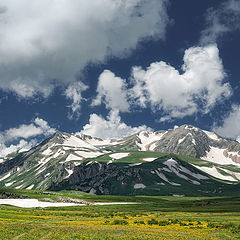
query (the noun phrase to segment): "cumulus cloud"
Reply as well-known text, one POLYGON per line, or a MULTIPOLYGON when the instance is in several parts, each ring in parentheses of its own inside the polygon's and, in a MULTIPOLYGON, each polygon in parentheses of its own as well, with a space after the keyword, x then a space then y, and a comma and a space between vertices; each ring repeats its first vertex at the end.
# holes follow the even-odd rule
POLYGON ((30 149, 35 145, 36 145, 37 141, 34 139, 30 141, 29 142, 22 139, 22 140, 19 141, 16 145, 12 144, 11 145, 7 147, 5 144, 0 143, 0 157, 4 157, 12 153, 20 150, 21 148, 21 150, 26 151, 30 149))
MULTIPOLYGON (((69 85, 75 81, 75 76, 90 62, 96 62, 103 61, 108 56, 125 57, 129 50, 133 50, 141 39, 148 37, 164 39, 166 26, 168 22, 168 17, 166 11, 167 0, 153 0, 149 1, 141 0, 134 0, 130 1, 124 0, 93 0, 89 1, 81 0, 43 0, 39 1, 17 0, 1 0, 0 11, 0 34, 1 38, 0 45, 0 73, 1 77, 0 88, 6 91, 12 91, 22 97, 27 98, 31 97, 35 94, 39 93, 46 97, 51 93, 56 84, 69 85)), ((73 101, 74 108, 76 107, 73 101)))
POLYGON ((216 42, 218 38, 226 34, 227 33, 238 29, 239 31, 240 27, 239 23, 240 21, 240 4, 239 0, 229 0, 224 2, 218 7, 220 8, 212 8, 208 9, 208 11, 206 15, 206 28, 202 31, 201 35, 201 39, 200 42, 204 44, 207 44, 216 42))
POLYGON ((82 92, 85 91, 89 87, 81 82, 76 82, 72 84, 68 86, 66 90, 65 89, 65 94, 66 98, 72 101, 71 105, 67 106, 72 109, 71 110, 72 113, 68 116, 71 120, 73 116, 75 114, 76 114, 78 118, 79 114, 79 112, 81 105, 82 99, 83 101, 82 92))
POLYGON ((37 138, 33 138, 41 135, 45 137, 52 135, 56 130, 56 129, 50 127, 48 123, 44 120, 38 117, 33 120, 33 122, 27 125, 23 124, 16 128, 12 128, 8 129, 3 132, 0 132, 0 157, 6 156, 6 155, 16 151, 22 148, 26 148, 28 149, 35 145, 37 142, 37 138), (16 144, 12 144, 10 143, 14 141, 18 143, 16 144))
POLYGON ((134 86, 130 91, 130 94, 134 100, 139 106, 144 107, 150 105, 154 111, 162 110, 166 115, 161 118, 161 121, 165 121, 174 118, 181 118, 188 115, 191 115, 199 111, 207 113, 217 102, 231 95, 231 89, 228 83, 224 83, 225 73, 219 54, 218 47, 214 44, 203 47, 192 47, 186 50, 184 56, 184 63, 182 67, 183 72, 182 74, 176 69, 165 62, 162 61, 153 63, 145 70, 140 67, 134 67, 132 71, 132 79, 134 86))
POLYGON ((106 119, 96 114, 91 114, 89 119, 89 123, 84 126, 82 132, 84 134, 104 139, 113 138, 117 139, 120 138, 132 135, 141 131, 144 130, 152 131, 152 129, 147 127, 144 125, 136 127, 132 127, 127 125, 126 123, 122 122, 118 111, 115 110, 110 112, 106 119))
POLYGON ((92 103, 93 106, 100 105, 103 101, 108 109, 113 109, 125 112, 129 110, 129 105, 127 101, 127 95, 126 84, 124 80, 120 78, 115 76, 115 74, 108 70, 105 70, 99 77, 98 85, 97 90, 97 96, 92 103))
POLYGON ((232 108, 232 110, 228 116, 224 119, 222 126, 215 126, 214 125, 213 130, 221 136, 229 138, 234 139, 240 142, 240 124, 239 126, 240 120, 240 106, 238 105, 234 105, 232 108))

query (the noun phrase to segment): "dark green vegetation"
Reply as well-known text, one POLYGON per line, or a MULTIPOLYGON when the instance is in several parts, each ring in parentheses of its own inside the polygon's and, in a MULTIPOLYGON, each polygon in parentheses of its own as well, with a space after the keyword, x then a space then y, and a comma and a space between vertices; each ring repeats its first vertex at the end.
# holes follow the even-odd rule
MULTIPOLYGON (((173 195, 200 196, 231 195, 239 191, 239 184, 229 184, 229 182, 213 178, 202 171, 192 166, 197 160, 194 158, 172 154, 166 154, 154 152, 129 152, 129 156, 114 160, 110 165, 109 163, 111 154, 106 154, 96 158, 87 160, 82 164, 76 167, 73 174, 67 179, 50 187, 51 190, 60 190, 64 189, 73 190, 77 190, 99 194, 110 195, 173 195), (146 158, 157 158, 156 160, 149 162, 143 160, 146 158)), ((199 166, 205 166, 206 162, 198 159, 198 163, 199 166)))
POLYGON ((136 204, 126 205, 90 206, 69 207, 25 209, 9 206, 0 205, 0 239, 109 239, 216 239, 239 239, 240 235, 240 196, 230 197, 189 197, 131 196, 97 196, 75 191, 62 191, 58 192, 27 190, 12 190, 2 189, 1 193, 14 194, 15 197, 25 197, 43 199, 43 198, 60 199, 80 199, 91 202, 97 202, 101 201, 106 202, 121 202, 125 201, 130 202, 136 202, 136 204))

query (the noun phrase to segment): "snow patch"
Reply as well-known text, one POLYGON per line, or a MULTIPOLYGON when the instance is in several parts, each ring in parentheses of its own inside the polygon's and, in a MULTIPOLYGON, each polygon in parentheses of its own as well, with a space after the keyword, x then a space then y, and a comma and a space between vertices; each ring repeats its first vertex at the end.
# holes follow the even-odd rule
POLYGON ((143 158, 142 160, 144 161, 151 162, 157 159, 158 158, 143 158))
POLYGON ((12 185, 15 181, 7 183, 5 183, 5 186, 8 187, 12 185))
POLYGON ((32 189, 34 186, 34 184, 30 185, 29 187, 25 188, 29 190, 32 189))
POLYGON ((110 159, 107 163, 108 166, 110 164, 114 161, 111 160, 110 159))
POLYGON ((220 141, 221 140, 215 133, 204 130, 202 131, 211 139, 216 141, 220 141))
POLYGON ((185 140, 187 137, 187 136, 191 136, 192 138, 192 142, 195 146, 196 144, 195 139, 194 138, 192 134, 193 133, 187 133, 185 137, 184 135, 184 137, 178 140, 178 145, 185 141, 185 140))
POLYGON ((228 173, 229 174, 230 174, 236 178, 236 179, 240 180, 240 172, 234 172, 226 169, 220 168, 218 168, 228 173))
POLYGON ((67 170, 68 175, 65 177, 63 178, 65 179, 69 178, 73 173, 73 170, 65 168, 66 172, 67 170))
POLYGON ((93 150, 97 150, 97 148, 90 144, 84 141, 78 137, 74 136, 72 136, 70 137, 64 141, 63 145, 69 147, 77 147, 88 148, 93 150))
POLYGON ((211 167, 204 167, 193 165, 197 168, 204 172, 205 172, 210 175, 219 179, 230 181, 238 181, 235 179, 231 176, 227 176, 220 173, 215 166, 211 167))
POLYGON ((0 177, 0 181, 1 181, 9 177, 10 177, 11 174, 9 172, 8 174, 4 176, 1 178, 0 177))
POLYGON ((53 153, 51 149, 53 147, 54 147, 55 144, 52 144, 52 145, 42 152, 42 155, 48 156, 52 154, 53 153))
POLYGON ((15 189, 19 189, 23 187, 24 184, 20 185, 16 187, 15 188, 15 189))
POLYGON ((75 153, 83 157, 84 158, 94 158, 104 154, 105 153, 100 152, 96 152, 92 151, 91 152, 83 151, 75 151, 75 153))
POLYGON ((86 166, 93 163, 94 162, 90 161, 86 163, 86 166))
POLYGON ((80 157, 73 154, 69 154, 65 161, 66 162, 74 160, 83 160, 83 157, 80 157))
MULTIPOLYGON (((226 149, 222 149, 210 146, 210 151, 205 155, 207 156, 201 157, 201 159, 215 163, 223 165, 235 165, 240 166, 240 164, 235 162, 230 158, 225 156, 224 153, 225 150, 226 152, 226 149)), ((239 154, 238 156, 240 157, 239 154)), ((238 154, 237 152, 236 154, 238 154)))
MULTIPOLYGON (((163 135, 167 133, 167 131, 163 133, 159 133, 143 131, 138 134, 138 138, 139 138, 141 142, 140 143, 136 142, 137 145, 140 149, 142 151, 154 150, 154 149, 153 145, 151 148, 151 145, 156 143, 158 141, 163 137, 163 135)), ((154 146, 156 146, 155 144, 154 146)))
POLYGON ((54 203, 50 202, 42 202, 36 199, 0 199, 0 204, 11 205, 18 207, 25 208, 45 207, 53 207, 70 206, 82 206, 85 204, 68 203, 58 202, 54 203))
POLYGON ((130 154, 128 153, 113 153, 115 154, 110 154, 109 157, 111 157, 114 161, 116 159, 120 159, 128 156, 130 154))

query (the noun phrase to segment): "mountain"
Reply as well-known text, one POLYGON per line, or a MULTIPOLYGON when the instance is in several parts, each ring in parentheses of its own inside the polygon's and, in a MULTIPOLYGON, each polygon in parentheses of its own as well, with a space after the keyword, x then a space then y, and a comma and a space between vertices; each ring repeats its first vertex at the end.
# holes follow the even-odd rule
POLYGON ((79 133, 72 134, 57 132, 51 137, 29 151, 17 153, 2 160, 0 164, 0 187, 36 189, 73 189, 100 194, 168 194, 189 194, 221 192, 228 186, 237 184, 240 180, 240 146, 238 142, 225 139, 212 132, 205 131, 189 125, 184 125, 173 130, 152 132, 143 131, 137 134, 121 139, 115 139, 104 140, 79 133), (201 175, 200 179, 195 177, 201 175), (172 163, 171 168, 168 163, 172 163))

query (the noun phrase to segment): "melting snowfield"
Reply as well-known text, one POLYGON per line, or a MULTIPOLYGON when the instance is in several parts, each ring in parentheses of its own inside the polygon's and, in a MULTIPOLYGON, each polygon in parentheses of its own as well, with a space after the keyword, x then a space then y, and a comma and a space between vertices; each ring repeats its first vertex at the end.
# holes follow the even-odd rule
MULTIPOLYGON (((234 162, 231 158, 225 156, 224 153, 224 151, 227 149, 222 149, 214 147, 210 147, 212 148, 210 150, 205 157, 201 157, 201 159, 215 163, 223 165, 238 165, 239 167, 239 163, 234 162)), ((238 156, 239 156, 237 152, 230 153, 235 154, 238 156)))
MULTIPOLYGON (((58 207, 77 206, 85 206, 86 204, 73 203, 55 202, 43 202, 36 199, 0 199, 0 205, 10 205, 23 208, 31 208, 42 207, 40 208, 49 207, 58 207)), ((137 204, 133 202, 100 202, 98 203, 94 203, 91 205, 118 205, 133 204, 137 204)))

